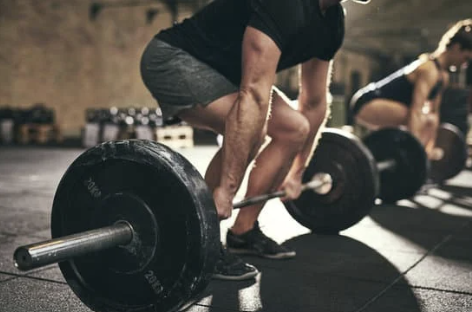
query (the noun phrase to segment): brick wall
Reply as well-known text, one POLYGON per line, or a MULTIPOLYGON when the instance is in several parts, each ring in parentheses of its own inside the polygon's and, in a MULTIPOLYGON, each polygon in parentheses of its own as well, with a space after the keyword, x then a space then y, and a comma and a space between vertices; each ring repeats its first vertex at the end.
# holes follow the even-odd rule
MULTIPOLYGON (((95 21, 89 18, 89 8, 93 1, 85 0, 0 0, 0 106, 7 104, 16 107, 27 107, 39 101, 55 109, 58 122, 66 136, 77 136, 84 123, 84 112, 87 107, 134 106, 156 105, 152 98, 142 83, 139 71, 139 62, 142 51, 151 37, 161 29, 171 25, 172 17, 167 7, 158 1, 145 6, 125 7, 107 7, 100 12, 95 21), (146 23, 146 11, 151 8, 160 10, 151 23, 146 23)), ((178 19, 190 13, 183 8, 178 19)), ((107 3, 125 2, 116 0, 107 0, 107 3)))

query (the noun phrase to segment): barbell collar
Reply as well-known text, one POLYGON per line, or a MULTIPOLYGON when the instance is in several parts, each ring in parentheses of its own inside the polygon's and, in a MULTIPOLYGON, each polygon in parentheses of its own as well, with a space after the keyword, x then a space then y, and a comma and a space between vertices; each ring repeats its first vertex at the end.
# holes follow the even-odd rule
POLYGON ((101 251, 113 247, 121 245, 125 245, 131 242, 134 234, 132 227, 127 221, 119 221, 113 225, 80 233, 70 235, 28 245, 19 247, 15 250, 14 255, 15 266, 20 270, 24 271, 67 260, 96 251, 101 251))
POLYGON ((329 193, 332 189, 333 187, 333 179, 331 175, 327 173, 321 172, 315 174, 312 178, 313 179, 302 186, 302 191, 309 190, 311 190, 320 195, 325 195, 329 193))

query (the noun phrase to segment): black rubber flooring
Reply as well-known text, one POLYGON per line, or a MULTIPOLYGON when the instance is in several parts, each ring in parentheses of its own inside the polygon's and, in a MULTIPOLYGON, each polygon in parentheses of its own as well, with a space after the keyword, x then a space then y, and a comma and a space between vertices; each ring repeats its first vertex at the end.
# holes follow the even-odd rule
MULTIPOLYGON (((193 312, 265 311, 270 312, 353 312, 357 311, 376 312, 464 312, 472 310, 472 172, 464 171, 442 187, 430 190, 429 194, 398 202, 396 205, 375 207, 371 215, 338 236, 320 236, 312 234, 289 216, 280 201, 272 200, 260 216, 260 223, 264 232, 276 240, 296 249, 297 257, 292 260, 279 261, 250 257, 244 258, 258 267, 261 273, 253 282, 212 281, 199 301, 187 310, 193 312)), ((17 246, 49 238, 50 211, 54 193, 60 178, 70 163, 83 150, 77 149, 41 148, 10 148, 0 148, 0 311, 11 312, 90 311, 73 293, 65 282, 56 265, 49 266, 24 273, 13 266, 12 253, 17 246)), ((180 150, 202 173, 216 148, 211 146, 180 150)), ((233 223, 231 219, 222 223, 221 231, 223 239, 227 228, 233 223)))

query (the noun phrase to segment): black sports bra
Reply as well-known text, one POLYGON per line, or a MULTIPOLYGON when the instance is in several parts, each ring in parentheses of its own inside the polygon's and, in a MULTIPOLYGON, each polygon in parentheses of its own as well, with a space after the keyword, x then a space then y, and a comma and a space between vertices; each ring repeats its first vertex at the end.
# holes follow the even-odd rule
MULTIPOLYGON (((412 104, 412 98, 414 90, 414 84, 407 79, 407 73, 411 72, 410 66, 416 66, 416 63, 421 61, 418 60, 400 69, 381 80, 370 84, 356 92, 351 101, 351 106, 353 114, 357 114, 362 107, 364 105, 374 99, 380 98, 389 99, 403 104, 409 108, 412 104)), ((428 95, 428 100, 434 100, 443 88, 444 82, 441 76, 428 95)), ((441 72, 441 68, 437 59, 431 59, 434 63, 439 71, 441 72)))

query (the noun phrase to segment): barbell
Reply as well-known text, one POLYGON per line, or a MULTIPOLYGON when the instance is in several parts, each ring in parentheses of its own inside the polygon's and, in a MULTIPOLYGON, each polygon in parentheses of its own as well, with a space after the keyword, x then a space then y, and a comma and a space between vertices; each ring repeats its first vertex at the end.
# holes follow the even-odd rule
MULTIPOLYGON (((161 144, 148 141, 129 140, 103 143, 84 152, 70 166, 61 179, 54 198, 51 217, 51 232, 54 239, 17 248, 13 257, 19 269, 26 270, 58 262, 62 274, 73 291, 84 304, 96 311, 174 311, 185 307, 205 289, 212 275, 219 252, 220 239, 218 218, 212 197, 202 176, 182 155, 161 144)), ((299 199, 285 203, 288 210, 299 222, 317 232, 336 232, 356 223, 369 213, 378 195, 403 196, 413 191, 413 175, 423 175, 425 163, 424 151, 419 143, 406 132, 396 129, 377 132, 372 141, 396 152, 389 155, 372 153, 355 135, 334 129, 326 129, 303 177, 305 188, 313 191, 303 192, 299 199), (384 173, 395 177, 404 174, 403 181, 391 182, 399 189, 393 193, 380 184, 384 173)), ((242 207, 284 195, 282 191, 237 202, 234 207, 242 207)))
POLYGON ((428 178, 439 184, 453 177, 464 169, 467 157, 467 147, 464 137, 457 127, 448 123, 443 123, 439 126, 436 144, 443 152, 441 158, 430 162, 420 142, 406 130, 401 128, 385 128, 371 133, 362 139, 362 144, 353 136, 339 132, 337 136, 323 134, 322 144, 318 148, 305 173, 303 180, 307 181, 311 179, 312 175, 330 168, 338 186, 329 193, 325 195, 314 192, 304 193, 298 199, 285 203, 288 212, 300 223, 317 233, 328 234, 336 233, 355 224, 371 211, 371 207, 366 203, 374 203, 375 197, 381 199, 383 203, 391 203, 414 196, 422 187, 428 178), (374 168, 372 173, 372 185, 362 180, 364 170, 369 167, 374 168), (344 181, 348 181, 349 186, 347 190, 343 188, 344 181), (360 193, 365 201, 364 205, 358 196, 360 193), (370 166, 366 165, 365 159, 369 160, 370 166), (378 189, 374 193, 371 185, 378 189), (355 158, 349 161, 343 157, 355 158), (374 198, 370 197, 372 193, 376 194, 374 198))
POLYGON ((285 202, 286 209, 298 222, 316 233, 325 234, 335 234, 356 224, 370 212, 377 198, 385 202, 392 202, 413 196, 422 186, 426 180, 428 165, 427 156, 420 142, 408 132, 399 128, 385 128, 380 130, 373 132, 361 140, 351 133, 333 129, 326 130, 323 134, 320 143, 303 176, 303 182, 311 180, 313 176, 324 172, 332 177, 333 185, 327 194, 320 194, 316 192, 304 192, 296 200, 285 202))
POLYGON ((431 163, 429 177, 435 183, 441 184, 457 175, 465 168, 468 156, 468 149, 465 137, 464 135, 458 127, 449 123, 441 123, 438 129, 435 145, 438 148, 442 151, 440 159, 432 160, 431 163))

